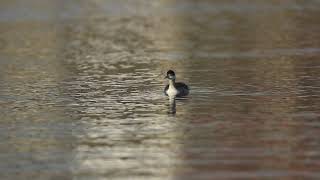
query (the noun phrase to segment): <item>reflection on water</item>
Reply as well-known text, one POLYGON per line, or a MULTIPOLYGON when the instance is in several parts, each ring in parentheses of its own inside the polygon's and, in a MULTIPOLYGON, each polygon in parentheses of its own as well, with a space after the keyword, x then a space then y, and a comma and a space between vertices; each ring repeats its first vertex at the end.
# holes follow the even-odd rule
POLYGON ((174 97, 169 97, 169 107, 168 114, 174 114, 172 115, 176 114, 176 98, 174 97))
POLYGON ((43 5, 32 0, 27 4, 21 1, 2 1, 0 8, 0 106, 0 179, 294 179, 319 179, 320 145, 318 141, 319 128, 320 72, 319 22, 320 8, 318 1, 285 1, 281 2, 265 1, 254 2, 202 1, 107 1, 45 1, 43 5), (165 83, 163 77, 168 68, 177 71, 179 81, 187 82, 192 90, 190 96, 184 99, 170 99, 162 94, 165 83))

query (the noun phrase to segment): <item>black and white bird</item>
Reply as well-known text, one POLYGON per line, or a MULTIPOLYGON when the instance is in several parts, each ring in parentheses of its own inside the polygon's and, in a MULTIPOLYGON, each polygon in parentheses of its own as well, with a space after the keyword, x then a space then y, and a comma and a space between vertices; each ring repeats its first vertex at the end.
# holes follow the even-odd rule
POLYGON ((176 77, 174 71, 170 70, 166 72, 168 73, 167 74, 165 78, 169 80, 169 84, 165 87, 164 91, 165 95, 166 95, 170 97, 178 97, 187 96, 189 93, 189 88, 185 83, 179 82, 175 82, 176 77))

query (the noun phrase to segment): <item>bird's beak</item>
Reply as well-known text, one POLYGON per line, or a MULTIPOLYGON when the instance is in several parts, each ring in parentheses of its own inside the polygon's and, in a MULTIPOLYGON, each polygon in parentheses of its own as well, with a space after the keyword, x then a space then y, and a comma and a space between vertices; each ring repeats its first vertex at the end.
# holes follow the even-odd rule
POLYGON ((168 75, 163 78, 165 79, 169 79, 168 75))

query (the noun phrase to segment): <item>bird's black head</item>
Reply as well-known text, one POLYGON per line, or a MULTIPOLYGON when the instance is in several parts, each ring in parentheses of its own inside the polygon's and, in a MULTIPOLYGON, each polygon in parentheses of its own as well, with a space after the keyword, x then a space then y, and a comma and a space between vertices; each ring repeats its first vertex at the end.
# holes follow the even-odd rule
POLYGON ((167 70, 167 75, 174 76, 175 76, 175 75, 174 71, 170 70, 168 72, 167 70))
POLYGON ((168 73, 167 74, 165 78, 172 80, 176 79, 175 78, 175 74, 174 71, 170 70, 166 72, 168 73))

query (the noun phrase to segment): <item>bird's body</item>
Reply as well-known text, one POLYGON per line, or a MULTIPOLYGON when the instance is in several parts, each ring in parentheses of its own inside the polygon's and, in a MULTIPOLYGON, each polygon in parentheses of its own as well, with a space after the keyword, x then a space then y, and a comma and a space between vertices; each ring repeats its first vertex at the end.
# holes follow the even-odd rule
POLYGON ((189 94, 189 89, 187 85, 183 83, 178 82, 177 84, 176 82, 174 86, 170 86, 169 84, 166 86, 164 90, 165 94, 165 95, 170 96, 175 96, 179 97, 181 96, 185 96, 189 94))
POLYGON ((176 83, 175 80, 175 75, 173 71, 169 70, 166 77, 167 78, 169 79, 169 84, 165 87, 164 91, 165 95, 172 97, 178 97, 187 96, 189 93, 189 88, 185 83, 179 82, 176 83))

